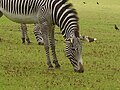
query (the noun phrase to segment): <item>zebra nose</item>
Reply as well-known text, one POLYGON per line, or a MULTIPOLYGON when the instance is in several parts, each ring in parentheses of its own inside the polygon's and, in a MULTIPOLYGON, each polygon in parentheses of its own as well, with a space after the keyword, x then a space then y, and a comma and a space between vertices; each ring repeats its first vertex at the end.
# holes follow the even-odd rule
POLYGON ((74 71, 79 73, 83 73, 84 71, 83 65, 80 63, 79 62, 79 67, 78 65, 79 69, 74 69, 74 71))
POLYGON ((75 72, 82 73, 84 72, 84 68, 83 70, 82 68, 78 70, 74 69, 75 72))
POLYGON ((84 72, 84 68, 82 68, 78 70, 79 73, 83 73, 84 72))
POLYGON ((81 74, 82 73, 84 72, 84 68, 82 64, 80 63, 79 62, 80 69, 78 70, 81 74))

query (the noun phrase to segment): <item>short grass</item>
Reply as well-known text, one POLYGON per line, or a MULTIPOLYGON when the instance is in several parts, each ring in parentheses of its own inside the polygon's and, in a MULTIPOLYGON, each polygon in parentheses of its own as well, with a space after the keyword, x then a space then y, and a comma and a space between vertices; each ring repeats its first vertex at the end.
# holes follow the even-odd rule
POLYGON ((21 43, 19 24, 12 22, 4 17, 0 18, 0 90, 74 90, 120 90, 120 31, 116 31, 114 28, 114 24, 117 24, 120 28, 120 2, 119 0, 70 0, 73 4, 76 9, 77 9, 78 15, 80 19, 79 26, 80 24, 80 33, 84 35, 92 36, 97 38, 97 42, 91 43, 83 42, 83 56, 85 72, 81 74, 82 73, 77 73, 73 72, 73 68, 68 59, 66 58, 64 50, 65 46, 64 39, 63 41, 62 35, 58 34, 59 33, 59 29, 60 28, 56 27, 56 31, 55 38, 59 41, 56 41, 56 51, 59 62, 61 65, 61 69, 59 70, 48 70, 47 68, 44 47, 42 46, 37 45, 37 43, 33 34, 33 25, 28 25, 28 27, 29 31, 28 31, 30 38, 32 42, 30 45, 25 44, 25 45, 21 43), (83 4, 83 1, 87 2, 85 3, 87 4, 83 4), (99 5, 96 4, 97 1, 99 2, 99 5))

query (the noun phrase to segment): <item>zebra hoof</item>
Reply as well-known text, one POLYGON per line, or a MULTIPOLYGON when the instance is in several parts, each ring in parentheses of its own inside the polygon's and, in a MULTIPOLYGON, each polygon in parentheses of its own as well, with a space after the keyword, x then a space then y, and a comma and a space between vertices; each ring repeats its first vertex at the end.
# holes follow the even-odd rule
POLYGON ((82 69, 78 70, 74 69, 75 72, 79 73, 83 73, 84 71, 85 70, 80 70, 82 69))
POLYGON ((32 42, 28 41, 27 43, 30 44, 32 42))
POLYGON ((44 45, 44 43, 40 42, 38 42, 38 45, 44 45))
POLYGON ((59 64, 55 66, 56 69, 60 69, 60 65, 59 64))
POLYGON ((29 42, 31 41, 27 42, 27 45, 30 45, 31 42, 29 42))
POLYGON ((22 44, 25 44, 25 42, 22 42, 22 44))
POLYGON ((53 70, 53 66, 52 65, 48 67, 49 70, 53 70))
POLYGON ((22 38, 22 44, 25 44, 25 38, 22 38))

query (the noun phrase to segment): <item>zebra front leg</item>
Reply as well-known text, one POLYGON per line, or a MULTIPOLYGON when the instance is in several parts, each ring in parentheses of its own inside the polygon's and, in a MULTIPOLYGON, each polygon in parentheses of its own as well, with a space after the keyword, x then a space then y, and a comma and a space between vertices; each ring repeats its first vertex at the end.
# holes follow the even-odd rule
POLYGON ((57 59, 55 49, 55 45, 54 32, 54 27, 53 25, 52 29, 49 34, 50 44, 52 52, 53 60, 54 65, 55 63, 55 68, 60 68, 60 66, 57 59))
POLYGON ((27 42, 29 45, 30 41, 30 40, 27 33, 27 28, 26 24, 21 24, 21 28, 22 36, 22 43, 25 43, 25 37, 27 42))
POLYGON ((44 42, 44 46, 46 54, 47 60, 47 64, 49 69, 52 69, 53 67, 50 60, 49 47, 48 38, 48 34, 49 30, 47 25, 42 24, 41 27, 42 35, 44 42))

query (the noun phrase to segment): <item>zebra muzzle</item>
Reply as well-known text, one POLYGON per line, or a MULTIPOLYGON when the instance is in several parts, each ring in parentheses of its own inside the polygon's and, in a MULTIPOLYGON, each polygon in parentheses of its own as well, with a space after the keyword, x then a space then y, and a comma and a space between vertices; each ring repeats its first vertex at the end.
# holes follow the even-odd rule
POLYGON ((80 67, 78 69, 74 69, 75 72, 82 73, 84 72, 84 68, 82 64, 80 62, 78 66, 80 67))

